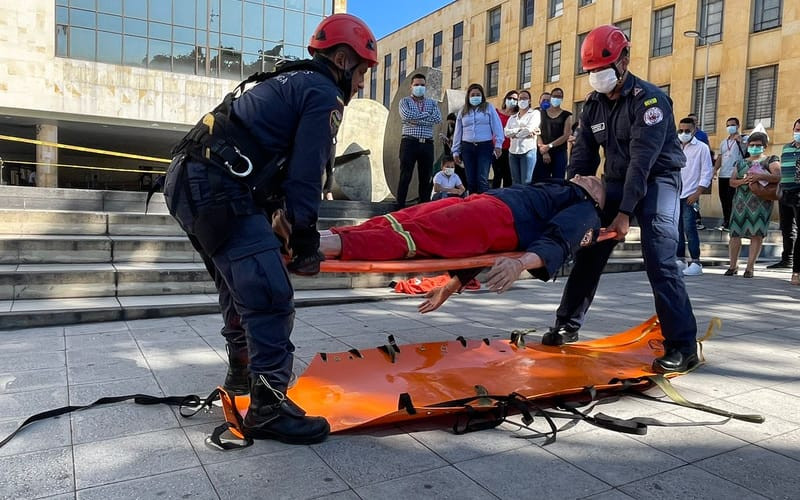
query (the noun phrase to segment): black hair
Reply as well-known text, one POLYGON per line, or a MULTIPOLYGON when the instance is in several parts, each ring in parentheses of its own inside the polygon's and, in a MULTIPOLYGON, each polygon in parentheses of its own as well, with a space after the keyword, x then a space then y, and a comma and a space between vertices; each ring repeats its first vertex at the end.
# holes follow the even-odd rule
POLYGON ((455 113, 449 113, 446 118, 446 120, 450 121, 448 120, 456 121, 457 117, 455 113))
POLYGON ((687 116, 687 117, 681 119, 679 123, 682 124, 690 124, 695 125, 695 120, 694 120, 690 117, 687 116))
POLYGON ((465 97, 465 101, 464 110, 468 110, 471 106, 470 102, 470 92, 473 90, 479 90, 481 94, 482 99, 482 103, 476 107, 485 112, 487 108, 487 104, 486 95, 482 85, 477 83, 473 83, 468 86, 465 97))
POLYGON ((441 162, 443 164, 448 163, 452 163, 455 161, 452 155, 444 155, 441 162))
POLYGON ((799 118, 794 122, 793 126, 793 130, 798 124, 799 122, 800 124, 800 118, 799 118))
MULTIPOLYGON (((731 117, 727 119, 726 122, 730 121, 734 121, 736 123, 737 127, 740 125, 740 122, 738 118, 736 117, 731 117)), ((799 119, 798 121, 800 121, 799 119)))
POLYGON ((559 93, 560 91, 563 97, 564 93, 564 92, 562 88, 558 87, 554 88, 550 91, 550 94, 552 94, 558 91, 559 93))
POLYGON ((413 83, 413 80, 417 79, 421 79, 425 81, 426 81, 426 76, 420 73, 417 73, 412 76, 411 80, 413 83))
POLYGON ((755 140, 760 141, 763 143, 764 147, 768 146, 769 142, 768 136, 765 133, 761 132, 752 132, 748 138, 748 144, 755 140))
POLYGON ((514 94, 518 94, 518 90, 509 90, 505 95, 502 101, 501 105, 501 109, 505 110, 506 108, 507 110, 506 101, 514 94))

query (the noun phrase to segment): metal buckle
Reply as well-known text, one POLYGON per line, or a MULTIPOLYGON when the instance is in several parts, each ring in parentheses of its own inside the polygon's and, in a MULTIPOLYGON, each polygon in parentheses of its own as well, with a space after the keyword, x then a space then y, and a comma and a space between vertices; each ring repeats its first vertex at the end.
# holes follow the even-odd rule
POLYGON ((239 156, 246 162, 247 166, 244 172, 240 172, 236 170, 234 166, 227 161, 224 162, 224 164, 228 169, 231 174, 237 177, 243 178, 248 176, 252 173, 253 169, 253 165, 249 158, 241 153, 238 148, 233 148, 239 156))

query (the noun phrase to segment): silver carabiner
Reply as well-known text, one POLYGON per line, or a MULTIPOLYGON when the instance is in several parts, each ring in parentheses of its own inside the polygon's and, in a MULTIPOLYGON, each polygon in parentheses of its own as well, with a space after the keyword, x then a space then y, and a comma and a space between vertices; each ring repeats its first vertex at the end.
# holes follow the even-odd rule
POLYGON ((237 177, 243 178, 248 176, 252 173, 253 169, 253 165, 249 158, 241 153, 238 148, 234 148, 236 152, 241 158, 245 160, 247 164, 247 168, 244 172, 240 172, 234 169, 233 165, 226 161, 225 164, 231 174, 237 177))

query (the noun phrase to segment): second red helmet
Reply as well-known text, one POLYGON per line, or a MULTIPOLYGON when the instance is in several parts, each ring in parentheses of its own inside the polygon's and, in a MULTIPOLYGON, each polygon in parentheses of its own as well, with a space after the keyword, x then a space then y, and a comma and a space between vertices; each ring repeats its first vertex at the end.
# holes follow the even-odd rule
POLYGON ((628 39, 621 29, 613 25, 603 25, 594 29, 586 36, 581 47, 581 63, 585 71, 592 71, 609 66, 617 61, 623 50, 630 46, 628 39))
POLYGON ((312 57, 317 50, 322 50, 342 44, 349 46, 363 60, 367 62, 370 67, 374 66, 378 63, 377 44, 374 35, 368 26, 359 18, 350 14, 341 13, 332 15, 322 20, 315 30, 309 43, 308 50, 312 57))

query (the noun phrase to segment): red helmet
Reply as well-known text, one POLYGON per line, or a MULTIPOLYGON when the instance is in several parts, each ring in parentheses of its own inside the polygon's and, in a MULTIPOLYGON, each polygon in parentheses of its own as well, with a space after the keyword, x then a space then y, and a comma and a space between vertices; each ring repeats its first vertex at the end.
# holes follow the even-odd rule
POLYGON ((594 29, 586 36, 581 47, 581 60, 584 71, 592 71, 601 68, 607 67, 616 62, 624 49, 628 48, 630 44, 626 36, 622 30, 613 25, 603 25, 594 29))
POLYGON ((322 20, 315 30, 309 43, 308 50, 312 57, 317 50, 323 50, 341 44, 345 44, 355 51, 370 67, 374 66, 378 63, 377 54, 377 43, 371 30, 362 20, 355 16, 343 13, 331 15, 322 20))

